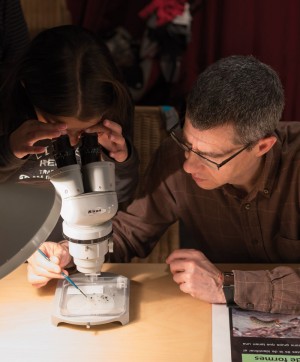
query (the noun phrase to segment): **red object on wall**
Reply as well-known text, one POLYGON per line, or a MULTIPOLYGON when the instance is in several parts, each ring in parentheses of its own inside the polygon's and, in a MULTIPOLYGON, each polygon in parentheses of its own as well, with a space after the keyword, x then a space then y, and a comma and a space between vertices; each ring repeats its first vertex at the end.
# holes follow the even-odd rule
MULTIPOLYGON (((300 48, 299 44, 300 24, 299 20, 300 8, 300 2, 296 0, 283 1, 277 0, 190 0, 193 19, 192 24, 192 37, 182 60, 180 79, 176 85, 172 86, 172 93, 167 96, 176 99, 184 98, 198 75, 202 71, 211 63, 223 57, 235 54, 253 55, 263 62, 273 67, 278 73, 281 79, 285 90, 286 104, 282 120, 287 121, 300 121, 300 66, 300 48)), ((67 0, 74 22, 94 31, 116 26, 122 24, 135 38, 142 35, 145 23, 138 15, 139 11, 152 1, 148 0, 137 1, 133 0, 121 1, 76 0, 78 1, 67 0)), ((161 103, 169 101, 163 98, 161 103)))

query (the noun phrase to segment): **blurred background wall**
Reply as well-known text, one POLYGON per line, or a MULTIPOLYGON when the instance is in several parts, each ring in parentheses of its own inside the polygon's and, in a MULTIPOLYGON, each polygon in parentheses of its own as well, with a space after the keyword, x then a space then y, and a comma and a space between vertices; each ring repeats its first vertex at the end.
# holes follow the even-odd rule
MULTIPOLYGON (((57 25, 72 23, 80 25, 107 39, 113 39, 121 27, 121 38, 126 40, 130 47, 132 65, 123 65, 137 104, 147 105, 170 104, 180 110, 184 105, 184 100, 196 77, 205 67, 220 58, 234 54, 252 54, 262 61, 270 65, 278 72, 284 86, 286 97, 286 105, 282 120, 287 121, 300 121, 300 104, 298 100, 300 93, 300 73, 299 69, 300 59, 299 39, 300 35, 300 1, 296 0, 141 0, 101 0, 20 0, 32 37, 42 29, 57 25), (149 38, 149 23, 151 17, 170 13, 188 3, 191 20, 189 32, 185 45, 182 37, 174 41, 165 37, 170 29, 166 23, 160 26, 154 26, 155 35, 149 38), (148 48, 147 59, 141 57, 141 47, 145 47, 147 41, 157 46, 152 55, 148 48), (173 67, 177 61, 176 76, 167 77, 165 66, 173 67), (147 16, 141 17, 141 11, 150 5, 147 16)), ((124 57, 116 52, 116 56, 122 64, 124 57)))
POLYGON ((33 37, 42 30, 55 26, 71 23, 71 18, 70 13, 67 7, 66 0, 20 0, 23 11, 30 33, 31 37, 33 37))

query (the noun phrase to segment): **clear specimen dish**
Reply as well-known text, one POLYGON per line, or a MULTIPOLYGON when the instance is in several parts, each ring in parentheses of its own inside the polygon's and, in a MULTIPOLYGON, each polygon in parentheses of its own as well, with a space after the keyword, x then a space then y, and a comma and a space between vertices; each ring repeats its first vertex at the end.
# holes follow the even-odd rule
POLYGON ((77 289, 65 280, 62 284, 61 295, 59 305, 61 315, 69 317, 92 316, 99 316, 104 317, 109 316, 113 317, 118 316, 126 312, 128 297, 128 278, 119 275, 107 276, 85 276, 81 275, 80 277, 72 277, 73 280, 77 285, 87 296, 87 298, 77 289))

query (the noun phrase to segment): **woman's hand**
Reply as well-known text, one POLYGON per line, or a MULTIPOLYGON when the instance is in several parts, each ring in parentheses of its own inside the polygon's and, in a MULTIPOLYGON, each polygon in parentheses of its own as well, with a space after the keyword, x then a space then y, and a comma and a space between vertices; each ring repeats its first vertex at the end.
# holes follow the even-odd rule
POLYGON ((122 127, 118 124, 112 121, 108 120, 104 120, 104 121, 100 123, 85 130, 86 133, 98 133, 98 141, 108 152, 110 157, 114 159, 118 162, 124 162, 128 157, 128 152, 127 145, 125 139, 122 134, 122 127))
POLYGON ((48 257, 50 261, 46 259, 37 251, 28 259, 27 272, 27 278, 30 283, 35 287, 39 288, 47 284, 49 280, 54 278, 61 279, 65 278, 59 273, 63 272, 68 275, 67 271, 62 269, 70 263, 72 259, 69 253, 68 247, 68 243, 66 240, 64 243, 46 242, 41 245, 40 248, 48 257))
POLYGON ((67 128, 65 124, 59 123, 55 124, 38 122, 38 120, 27 120, 22 124, 13 132, 11 134, 9 139, 11 151, 15 156, 20 159, 30 154, 39 154, 45 152, 45 147, 39 146, 35 146, 35 143, 41 140, 57 138, 58 137, 65 133, 66 129, 67 128))

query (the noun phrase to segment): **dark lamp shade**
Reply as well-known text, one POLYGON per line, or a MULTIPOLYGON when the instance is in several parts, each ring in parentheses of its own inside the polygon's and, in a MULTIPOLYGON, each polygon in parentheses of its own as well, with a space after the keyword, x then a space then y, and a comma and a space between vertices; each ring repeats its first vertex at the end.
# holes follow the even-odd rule
POLYGON ((0 184, 0 279, 1 279, 27 260, 47 238, 55 226, 60 216, 61 202, 61 198, 56 192, 54 186, 48 181, 33 181, 35 182, 14 183, 0 184))

